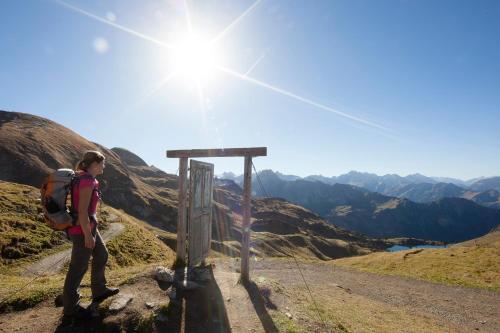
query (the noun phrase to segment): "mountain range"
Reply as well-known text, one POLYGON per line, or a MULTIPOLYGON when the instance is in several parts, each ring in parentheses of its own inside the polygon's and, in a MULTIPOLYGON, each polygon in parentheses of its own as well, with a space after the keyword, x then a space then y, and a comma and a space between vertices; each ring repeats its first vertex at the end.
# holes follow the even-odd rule
MULTIPOLYGON (((286 175, 276 171, 268 170, 264 170, 264 172, 272 172, 279 178, 285 181, 304 180, 315 182, 316 181, 329 185, 338 184, 343 184, 356 186, 371 191, 390 196, 410 199, 415 202, 423 203, 427 203, 445 198, 462 198, 471 200, 485 207, 496 208, 500 209, 500 177, 495 177, 475 179, 464 181, 452 178, 440 177, 429 177, 419 174, 410 175, 403 177, 395 174, 391 174, 380 176, 370 173, 365 173, 354 171, 335 177, 327 177, 316 175, 307 176, 302 178, 298 176, 286 175)), ((232 173, 224 173, 219 177, 233 180, 237 183, 242 184, 242 176, 237 176, 232 173)))
POLYGON ((277 174, 269 170, 265 170, 259 173, 258 179, 254 179, 252 186, 255 196, 274 197, 280 197, 309 209, 325 218, 331 223, 344 228, 365 234, 371 237, 398 237, 403 236, 451 242, 463 241, 486 233, 500 223, 500 210, 484 207, 464 198, 444 198, 428 203, 417 203, 408 199, 389 196, 352 185, 336 183, 332 185, 317 181, 298 179, 291 181, 284 180, 277 174))

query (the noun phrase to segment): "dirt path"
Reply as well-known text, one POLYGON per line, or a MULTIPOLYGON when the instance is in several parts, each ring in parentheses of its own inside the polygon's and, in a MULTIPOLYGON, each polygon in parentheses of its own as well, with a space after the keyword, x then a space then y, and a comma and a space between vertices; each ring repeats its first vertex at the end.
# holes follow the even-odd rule
POLYGON ((218 261, 214 270, 214 275, 221 293, 224 303, 231 331, 235 333, 244 332, 277 332, 272 322, 271 318, 266 317, 267 313, 263 303, 258 302, 259 297, 256 297, 257 290, 250 285, 246 286, 238 283, 239 277, 238 263, 231 264, 222 261, 218 261))
MULTIPOLYGON (((24 276, 33 276, 42 274, 47 275, 54 274, 58 273, 71 258, 71 249, 67 249, 44 258, 28 266, 22 274, 24 276)), ((106 230, 102 231, 101 235, 105 242, 112 239, 120 234, 124 229, 124 225, 120 223, 111 223, 106 230)))
MULTIPOLYGON (((0 333, 21 332, 27 333, 38 332, 43 333, 47 332, 70 333, 78 333, 99 331, 97 326, 92 328, 92 323, 86 327, 59 327, 62 315, 62 308, 54 306, 54 300, 47 300, 33 308, 17 312, 8 313, 0 315, 0 333)), ((167 302, 168 299, 158 286, 157 282, 148 277, 139 278, 134 284, 126 285, 120 287, 120 295, 128 294, 133 296, 132 302, 127 306, 127 310, 117 314, 108 316, 105 320, 119 322, 120 318, 127 315, 128 313, 145 309, 145 302, 149 302, 156 305, 167 302)), ((89 303, 83 303, 85 307, 89 303)))
MULTIPOLYGON (((362 320, 366 326, 357 326, 346 331, 353 332, 387 332, 386 324, 393 332, 421 332, 425 331, 466 332, 500 332, 500 294, 483 290, 442 285, 412 279, 366 273, 322 263, 299 263, 315 298, 325 300, 334 299, 345 304, 345 309, 362 320), (396 311, 405 312, 400 321, 389 322, 391 314, 396 311), (375 327, 362 316, 378 317, 379 326, 375 327), (411 327, 404 320, 414 321, 411 327)), ((272 315, 290 313, 293 317, 288 323, 298 323, 308 332, 325 332, 314 313, 304 311, 304 304, 309 302, 300 274, 293 262, 279 259, 266 259, 252 263, 251 276, 254 281, 277 281, 282 291, 267 295, 254 282, 247 285, 239 284, 239 261, 215 258, 215 265, 212 270, 213 278, 205 287, 191 291, 179 292, 176 300, 169 303, 166 289, 161 287, 147 274, 134 282, 121 287, 122 292, 135 296, 127 311, 155 311, 146 309, 144 302, 165 303, 169 304, 167 324, 171 332, 194 332, 198 333, 223 332, 277 332, 280 325, 272 315)), ((55 308, 52 301, 47 301, 34 308, 19 312, 0 315, 0 332, 32 332, 35 326, 42 332, 52 332, 57 328, 61 312, 61 308, 55 308)), ((117 320, 106 316, 105 321, 117 320)), ((343 305, 336 309, 344 309, 343 305)))
MULTIPOLYGON (((159 304, 168 304, 168 319, 164 323, 165 327, 157 326, 158 332, 223 333, 249 333, 278 332, 264 326, 245 287, 238 283, 239 274, 236 270, 236 266, 218 264, 211 270, 212 278, 202 287, 184 291, 177 289, 177 296, 170 300, 167 292, 169 285, 163 286, 152 278, 151 274, 147 272, 132 283, 120 286, 120 295, 128 294, 134 297, 125 309, 115 315, 109 315, 94 327, 91 323, 86 328, 60 328, 60 321, 62 314, 62 309, 54 306, 53 300, 48 300, 31 309, 0 315, 0 333, 19 332, 31 333, 36 326, 38 332, 81 332, 85 331, 94 332, 120 327, 120 323, 127 320, 123 318, 141 313, 145 317, 156 311, 159 304), (156 304, 155 308, 149 309, 145 306, 146 302, 156 304)), ((259 309, 265 311, 262 304, 259 309)))
MULTIPOLYGON (((386 276, 362 272, 328 264, 321 264, 299 263, 306 279, 312 287, 313 294, 322 295, 327 295, 336 289, 341 289, 350 294, 357 295, 407 311, 408 313, 434 317, 441 321, 449 323, 451 327, 466 331, 500 332, 500 293, 485 290, 443 285, 414 279, 391 276, 386 276)), ((276 280, 285 286, 304 286, 295 264, 286 261, 269 259, 253 263, 253 277, 262 276, 276 280)))

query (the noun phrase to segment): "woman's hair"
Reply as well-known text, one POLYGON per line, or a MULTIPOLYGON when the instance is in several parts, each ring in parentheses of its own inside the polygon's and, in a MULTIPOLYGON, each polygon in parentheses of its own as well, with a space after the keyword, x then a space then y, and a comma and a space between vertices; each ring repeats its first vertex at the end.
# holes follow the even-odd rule
POLYGON ((101 162, 105 159, 104 155, 101 152, 97 151, 86 151, 83 156, 81 160, 77 163, 75 168, 76 170, 80 170, 87 171, 87 170, 91 165, 94 162, 100 163, 101 162))

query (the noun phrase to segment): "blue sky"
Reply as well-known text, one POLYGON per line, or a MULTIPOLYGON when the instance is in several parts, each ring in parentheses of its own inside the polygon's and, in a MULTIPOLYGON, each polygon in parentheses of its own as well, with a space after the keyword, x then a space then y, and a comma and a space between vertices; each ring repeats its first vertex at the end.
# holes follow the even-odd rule
MULTIPOLYGON (((267 146, 269 156, 257 158, 254 163, 259 170, 268 168, 303 176, 311 174, 336 175, 353 170, 404 175, 417 172, 432 176, 467 178, 500 175, 500 1, 356 1, 196 1, 188 1, 187 6, 193 31, 210 41, 251 7, 213 46, 220 56, 213 76, 196 85, 193 78, 179 70, 175 49, 164 47, 181 44, 188 28, 185 2, 174 0, 128 1, 106 0, 65 2, 44 0, 0 1, 0 109, 31 113, 57 121, 89 139, 109 147, 120 146, 135 152, 147 161, 169 172, 177 171, 177 160, 166 160, 165 151, 169 149, 267 146), (163 85, 158 85, 174 71, 176 75, 163 85)), ((242 172, 243 160, 239 158, 214 159, 216 174, 225 171, 242 172)))

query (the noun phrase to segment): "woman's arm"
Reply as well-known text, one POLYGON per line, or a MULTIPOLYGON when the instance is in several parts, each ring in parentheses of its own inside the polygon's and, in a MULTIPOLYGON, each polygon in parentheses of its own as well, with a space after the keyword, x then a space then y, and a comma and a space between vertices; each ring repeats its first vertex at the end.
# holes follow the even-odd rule
POLYGON ((78 215, 78 223, 81 227, 85 238, 85 246, 88 248, 93 248, 95 244, 95 241, 92 235, 90 222, 88 214, 88 209, 93 191, 92 187, 82 187, 79 192, 78 215))

